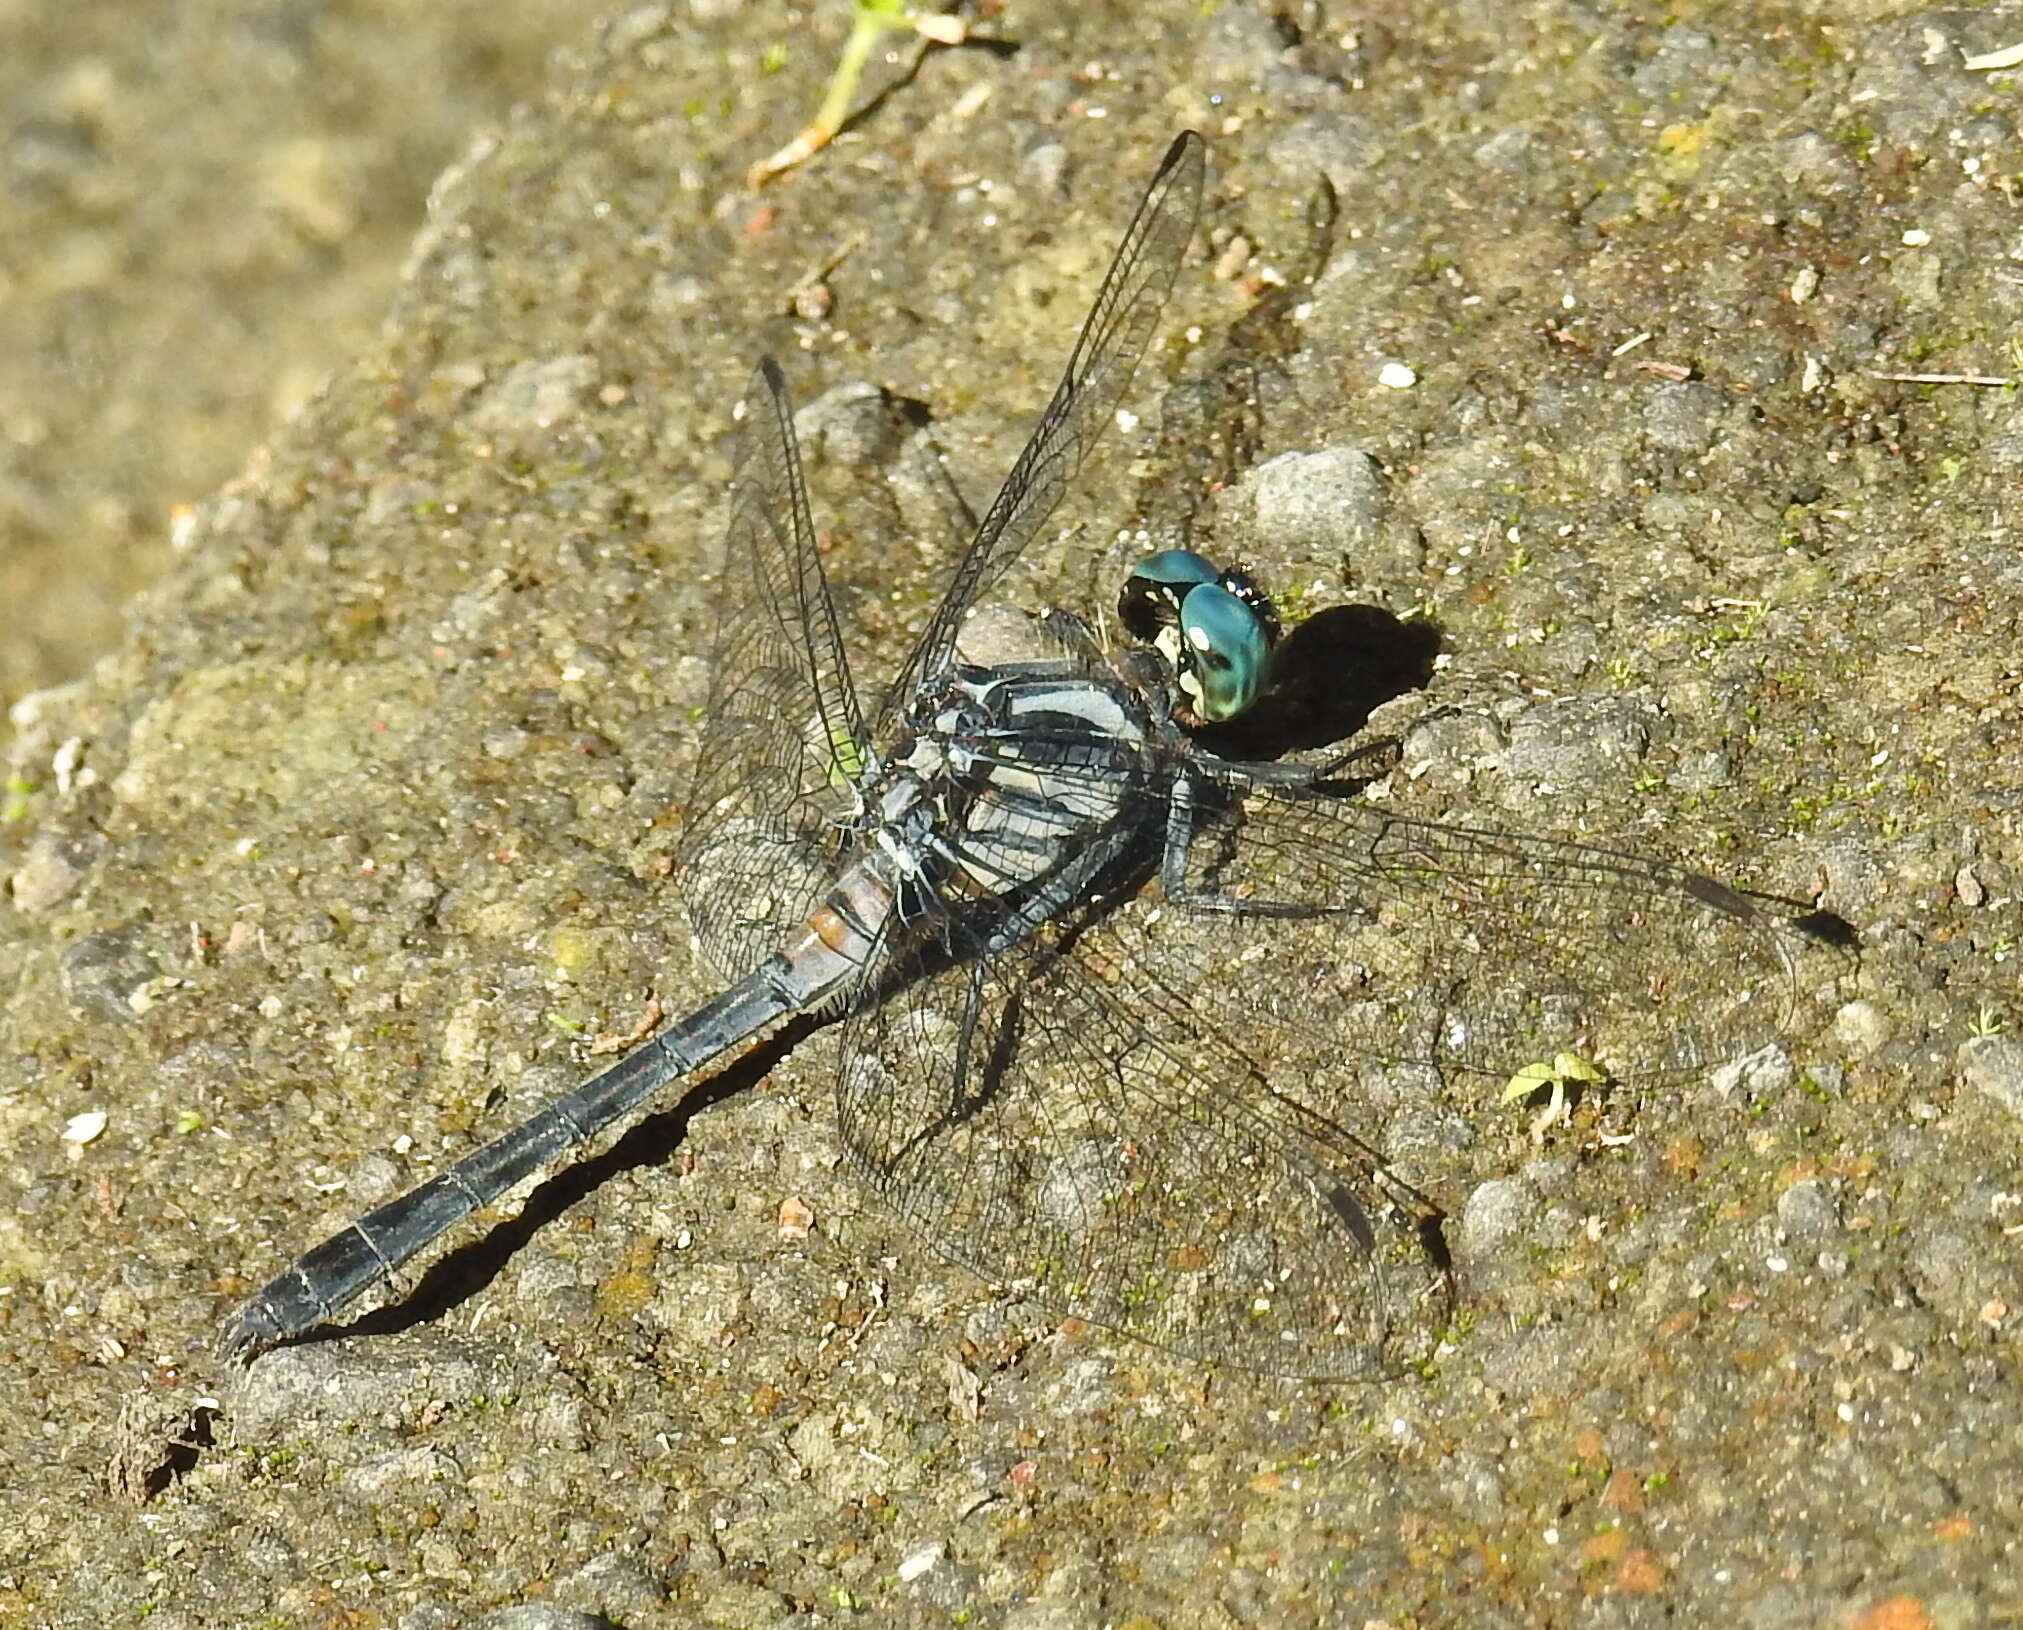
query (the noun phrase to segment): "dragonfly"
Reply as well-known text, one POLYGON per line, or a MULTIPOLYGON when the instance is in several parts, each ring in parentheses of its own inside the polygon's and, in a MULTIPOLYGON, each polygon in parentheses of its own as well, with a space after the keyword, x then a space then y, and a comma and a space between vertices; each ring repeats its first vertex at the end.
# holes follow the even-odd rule
POLYGON ((963 644, 965 619, 1042 529, 1121 402, 1182 267, 1204 190, 1205 143, 1184 131, 1166 151, 1100 285, 1057 388, 892 682, 868 705, 857 690, 820 555, 782 370, 763 360, 747 393, 729 514, 714 667, 678 863, 698 947, 726 984, 631 1053, 517 1126, 309 1250, 230 1315, 220 1345, 239 1361, 325 1324, 458 1222, 675 1084, 801 1014, 832 1023, 837 1133, 849 1168, 900 1218, 953 1261, 1063 1314, 1211 1364, 1291 1377, 1365 1377, 1420 1363, 1450 1325, 1454 1283, 1435 1204, 1400 1175, 1357 1118, 1449 1081, 1501 1082, 1527 1063, 1571 1053, 1621 1076, 1677 1077, 1775 1042, 1792 1009, 1801 926, 1754 896, 1671 863, 1576 842, 1399 817, 1363 796, 1354 753, 1246 762, 1203 745, 1268 687, 1279 622, 1257 586, 1188 550, 1159 551, 1130 574, 1118 611, 1130 644, 1113 657, 1088 622, 1056 610, 1033 620, 1026 653, 972 661, 963 644))

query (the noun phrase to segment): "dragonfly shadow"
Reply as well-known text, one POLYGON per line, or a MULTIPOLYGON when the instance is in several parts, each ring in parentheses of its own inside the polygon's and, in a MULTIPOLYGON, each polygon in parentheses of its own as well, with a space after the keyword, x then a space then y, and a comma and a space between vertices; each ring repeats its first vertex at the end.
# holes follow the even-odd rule
POLYGON ((618 1173, 664 1165, 684 1142, 696 1114, 755 1087, 806 1038, 831 1020, 825 1016, 797 1019, 723 1071, 699 1083, 672 1106, 641 1119, 603 1153, 561 1169, 533 1190, 518 1215, 493 1227, 480 1238, 453 1251, 431 1266, 407 1295, 343 1325, 319 1325, 284 1345, 305 1345, 341 1337, 395 1335, 436 1320, 490 1286, 526 1242, 618 1173))
POLYGON ((1377 707, 1430 682, 1444 633, 1429 618, 1405 621, 1378 607, 1349 605, 1324 609, 1293 628, 1274 650, 1265 690, 1247 711, 1227 723, 1198 727, 1190 733, 1199 745, 1222 758, 1247 762, 1274 761, 1288 754, 1345 740, 1361 730, 1377 707))

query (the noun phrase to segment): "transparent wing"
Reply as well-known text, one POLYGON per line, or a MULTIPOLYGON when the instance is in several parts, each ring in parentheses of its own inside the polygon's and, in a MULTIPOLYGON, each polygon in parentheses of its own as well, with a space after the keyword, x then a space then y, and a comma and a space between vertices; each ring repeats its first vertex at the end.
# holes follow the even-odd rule
POLYGON ((712 683, 682 849, 687 907, 707 953, 724 972, 743 974, 813 905, 830 871, 833 815, 850 776, 862 761, 865 733, 814 535, 784 379, 776 363, 767 357, 751 378, 728 527, 712 683))
POLYGON ((1168 875, 1174 893, 1145 887, 1158 865, 1156 830, 1136 866, 1111 871, 1084 905, 1049 922, 1027 943, 991 954, 987 927, 915 920, 936 971, 908 986, 902 957, 884 1003, 855 1014, 846 1032, 838 1098, 843 1142, 862 1177, 948 1257, 1088 1321, 1200 1358, 1270 1373, 1324 1378, 1393 1371, 1428 1352, 1446 1323, 1450 1289, 1434 1206, 1389 1169, 1379 1149, 1426 1107, 1473 1108, 1471 1073, 1501 1079, 1567 1050, 1643 1083, 1742 1057, 1779 1038, 1791 1021, 1806 929, 1715 880, 1660 861, 1591 846, 1396 818, 1321 786, 1251 785, 1234 770, 1219 802, 1196 769, 1177 804, 1195 834, 1168 875))
POLYGON ((926 676, 937 672, 947 660, 967 608, 1028 544, 1058 504, 1091 447, 1112 418, 1166 302, 1193 229, 1203 184, 1205 144, 1194 132, 1183 132, 1169 147, 1106 274, 1053 398, 955 570, 933 617, 893 683, 881 714, 880 737, 926 676))
POLYGON ((841 1135, 856 1170, 896 1212, 953 1261, 1093 1323, 1193 1357, 1264 1373, 1314 1378, 1389 1373, 1429 1352, 1450 1311, 1443 1254, 1427 1248, 1431 1206, 1386 1172, 1374 1152, 1331 1118, 1282 1095, 1261 1063, 1162 985, 1131 982, 1114 963, 1082 961, 1073 930, 1052 924, 1032 943, 945 969, 856 1014, 846 1030, 839 1088, 841 1135))
POLYGON ((1780 1038, 1792 1024, 1798 959, 1815 941, 1802 928, 1719 881, 1659 860, 1577 843, 1400 818, 1323 787, 1227 785, 1204 796, 1192 811, 1193 838, 1168 874, 1165 901, 1140 900, 1102 925, 1108 954, 1196 992, 1205 1003, 1239 1002, 1249 1021, 1324 1034, 1328 1052, 1502 1077, 1570 1051, 1626 1080, 1661 1081, 1745 1056, 1780 1038))

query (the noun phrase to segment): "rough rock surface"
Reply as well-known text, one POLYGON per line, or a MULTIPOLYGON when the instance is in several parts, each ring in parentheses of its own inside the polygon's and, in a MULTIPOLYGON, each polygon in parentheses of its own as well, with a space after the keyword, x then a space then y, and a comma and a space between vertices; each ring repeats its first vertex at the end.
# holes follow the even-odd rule
POLYGON ((599 9, 593 0, 347 0, 303 6, 200 0, 169 6, 10 0, 0 8, 0 524, 0 587, 9 615, 0 647, 0 704, 79 675, 120 634, 123 603, 167 565, 181 521, 170 518, 244 467, 249 451, 376 333, 433 177, 464 148, 474 122, 495 118, 541 83, 548 53, 584 35, 599 9))
MULTIPOLYGON (((0 839, 0 1389, 0 1625, 1003 1625, 1979 1625, 2017 1614, 2023 1150, 1999 1033, 2019 1026, 2023 565, 2015 532, 2022 420, 2014 390, 1879 375, 2012 375, 2023 296, 2015 74, 1968 73, 1960 60, 2023 39, 2023 9, 1709 4, 1667 27, 1630 8, 1529 0, 1347 8, 1020 3, 979 24, 1018 51, 938 51, 837 146, 755 198, 741 176, 814 108, 847 10, 693 3, 617 13, 579 64, 444 177, 383 336, 195 518, 178 561, 89 680, 24 708, 0 839), (1317 1388, 1210 1372, 993 1294, 864 1202, 838 1168, 824 1042, 732 1070, 721 1103, 660 1115, 456 1238, 379 1311, 234 1375, 209 1350, 220 1316, 287 1257, 581 1075, 585 1039, 701 989, 669 861, 701 704, 732 405, 758 353, 778 353, 801 400, 862 380, 915 402, 973 503, 1015 455, 1143 176, 1174 128, 1214 141, 1200 246, 1121 432, 1003 595, 1094 606, 1148 529, 1214 540, 1215 496, 1280 454, 1355 449, 1388 541, 1373 564, 1313 527, 1241 546, 1296 615, 1350 598, 1437 618, 1448 658, 1380 720, 1423 752, 1381 790, 1400 811, 1606 838, 1837 911, 1862 931, 1860 972, 1762 1061, 1660 1092, 1621 1083, 1535 1133, 1527 1106, 1457 1098, 1409 1144, 1409 1176, 1447 1209, 1463 1272, 1462 1316, 1424 1374, 1317 1388), (1334 240, 1317 251, 1309 204, 1324 173, 1340 195, 1334 240)), ((923 617, 946 544, 896 439, 845 426, 813 472, 853 648, 887 663, 923 617)))

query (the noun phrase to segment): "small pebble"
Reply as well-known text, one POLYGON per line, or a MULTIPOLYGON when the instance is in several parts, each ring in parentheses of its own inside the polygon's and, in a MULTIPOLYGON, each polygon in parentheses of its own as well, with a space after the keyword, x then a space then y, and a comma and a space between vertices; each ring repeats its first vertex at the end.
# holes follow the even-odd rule
POLYGON ((1528 1184, 1517 1178, 1498 1178, 1479 1184, 1468 1196, 1461 1215, 1461 1242, 1464 1255, 1477 1258, 1489 1255, 1522 1232, 1531 1222, 1537 1210, 1537 1197, 1528 1184))
POLYGON ((1309 452, 1287 452, 1256 466, 1231 490, 1227 501, 1261 538, 1271 539, 1275 547, 1325 549, 1356 554, 1374 542, 1385 516, 1387 502, 1383 482, 1371 457, 1356 447, 1336 446, 1309 452))
POLYGON ((1864 1000, 1856 1000, 1845 1004, 1834 1014, 1833 1027, 1836 1038, 1858 1056, 1868 1056, 1890 1039, 1892 1028, 1886 1013, 1874 1003, 1864 1000))
POLYGON ((1971 909, 1980 907, 1986 897, 1986 892, 1972 866, 1963 866, 1956 872, 1954 882, 1955 890, 1961 904, 1971 909))
POLYGON ((573 1610, 551 1603, 522 1603, 501 1609, 476 1622, 476 1630, 606 1630, 612 1621, 603 1617, 573 1610))
POLYGON ((2023 1120, 2023 1039, 1997 1036, 1970 1039, 1959 1048, 1956 1057, 1964 1083, 2013 1116, 2023 1120))
POLYGON ((1830 1237, 1839 1228, 1839 1213, 1837 1203, 1828 1189, 1817 1180, 1805 1179, 1792 1184, 1778 1197, 1776 1209, 1781 1235, 1793 1243, 1819 1243, 1830 1237))

